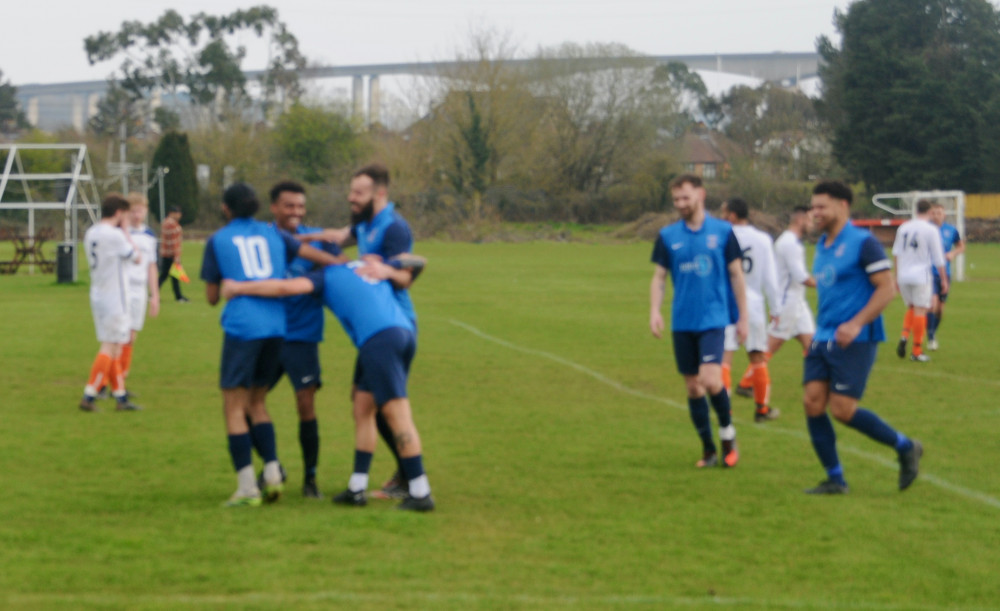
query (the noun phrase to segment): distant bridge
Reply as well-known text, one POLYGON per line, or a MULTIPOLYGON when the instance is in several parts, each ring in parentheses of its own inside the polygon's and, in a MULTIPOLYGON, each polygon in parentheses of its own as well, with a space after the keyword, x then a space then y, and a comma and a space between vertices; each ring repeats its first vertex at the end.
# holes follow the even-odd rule
MULTIPOLYGON (((17 97, 30 123, 42 129, 52 129, 68 126, 83 132, 89 119, 96 114, 99 101, 105 94, 107 83, 102 80, 46 84, 29 84, 17 85, 17 97)), ((747 76, 790 85, 817 74, 820 58, 815 52, 797 53, 776 53, 687 55, 652 56, 648 58, 660 63, 677 62, 685 64, 692 70, 703 70, 747 76)), ((475 62, 444 61, 436 62, 354 65, 310 68, 300 73, 303 79, 352 78, 352 109, 356 116, 366 116, 366 123, 378 121, 380 116, 380 77, 385 76, 441 74, 475 62), (367 79, 367 109, 365 109, 365 79, 367 79)), ((246 71, 248 79, 255 79, 263 75, 263 71, 246 71)), ((526 65, 534 59, 508 60, 511 65, 526 65)))

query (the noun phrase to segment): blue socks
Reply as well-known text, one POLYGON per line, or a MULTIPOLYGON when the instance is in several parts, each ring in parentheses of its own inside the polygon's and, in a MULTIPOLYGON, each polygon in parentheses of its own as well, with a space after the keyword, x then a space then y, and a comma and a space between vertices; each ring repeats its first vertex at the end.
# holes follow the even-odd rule
POLYGON ((828 414, 824 413, 816 417, 807 417, 807 425, 814 449, 828 475, 831 480, 840 484, 846 485, 836 448, 836 434, 828 414))
POLYGON ((732 423, 731 418, 731 404, 729 394, 724 387, 718 394, 709 396, 710 401, 713 408, 717 415, 720 429, 727 427, 732 423))
POLYGON ((315 478, 318 460, 319 447, 318 421, 314 419, 312 421, 299 422, 299 440, 302 451, 304 470, 307 478, 315 478))
POLYGON ((253 439, 253 444, 256 448, 262 459, 265 463, 277 460, 276 447, 276 439, 273 425, 270 421, 254 425, 251 429, 251 435, 253 439))
POLYGON ((228 442, 229 450, 235 470, 238 472, 245 467, 252 464, 252 445, 249 433, 228 436, 228 442))
POLYGON ((688 398, 689 410, 692 422, 702 441, 704 450, 707 451, 715 452, 716 448, 713 441, 709 411, 709 406, 706 397, 703 396, 698 398, 688 398))
POLYGON ((369 473, 370 467, 373 457, 373 453, 359 450, 356 449, 354 453, 354 461, 353 472, 359 474, 365 474, 369 473))
POLYGON ((912 447, 912 443, 906 436, 892 428, 873 412, 864 408, 859 407, 852 418, 847 424, 856 430, 885 445, 892 447, 901 453, 907 451, 912 447))

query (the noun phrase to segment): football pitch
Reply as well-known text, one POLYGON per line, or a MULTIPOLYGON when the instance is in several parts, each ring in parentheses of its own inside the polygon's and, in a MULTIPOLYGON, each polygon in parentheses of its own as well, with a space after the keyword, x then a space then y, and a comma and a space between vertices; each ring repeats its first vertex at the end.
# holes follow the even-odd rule
MULTIPOLYGON (((421 331, 409 388, 438 510, 424 516, 394 510, 395 502, 374 500, 365 508, 336 507, 327 499, 345 486, 352 461, 352 427, 348 394, 354 351, 332 317, 321 349, 324 385, 317 398, 322 444, 318 479, 327 501, 302 499, 297 424, 291 388, 285 380, 268 396, 281 458, 289 474, 286 494, 277 504, 256 508, 222 508, 235 486, 224 430, 217 372, 221 344, 220 309, 207 306, 197 274, 201 245, 185 244, 189 304, 176 304, 165 284, 162 313, 139 335, 129 384, 144 412, 116 413, 108 400, 95 415, 76 409, 96 348, 86 284, 56 285, 52 276, 0 276, 0 484, 0 607, 23 609, 252 609, 407 608, 448 609, 591 608, 986 609, 1000 605, 1000 385, 996 315, 1000 294, 1000 245, 969 245, 969 281, 955 284, 931 363, 898 360, 893 349, 904 309, 898 298, 885 314, 890 342, 882 346, 863 404, 926 446, 920 477, 906 493, 897 492, 895 453, 837 423, 836 427, 850 495, 820 498, 802 493, 825 477, 810 444, 801 407, 801 354, 792 342, 772 359, 772 404, 784 412, 775 422, 754 425, 752 401, 732 398, 742 458, 736 469, 694 469, 701 447, 688 417, 683 384, 675 369, 669 340, 654 341, 647 328, 651 245, 538 242, 483 244, 422 242, 417 250, 431 261, 412 291, 421 331)), ((391 474, 389 455, 380 441, 372 471, 373 486, 391 474)), ((733 376, 741 374, 746 357, 738 354, 733 376)))

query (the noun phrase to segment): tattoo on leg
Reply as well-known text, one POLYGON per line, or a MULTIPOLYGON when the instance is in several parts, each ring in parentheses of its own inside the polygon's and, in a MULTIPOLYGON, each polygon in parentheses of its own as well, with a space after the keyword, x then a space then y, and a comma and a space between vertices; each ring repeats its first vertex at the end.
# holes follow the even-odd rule
POLYGON ((408 432, 405 432, 394 435, 394 440, 396 447, 397 451, 401 451, 412 441, 412 437, 408 432))

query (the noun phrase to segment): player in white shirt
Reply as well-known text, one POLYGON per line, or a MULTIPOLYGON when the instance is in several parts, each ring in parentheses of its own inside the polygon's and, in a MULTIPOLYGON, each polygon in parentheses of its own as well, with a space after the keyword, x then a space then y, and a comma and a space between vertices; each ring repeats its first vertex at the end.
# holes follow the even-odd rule
POLYGON ((97 411, 94 401, 101 386, 108 384, 118 402, 118 410, 132 410, 137 408, 128 401, 118 359, 122 345, 128 342, 130 334, 130 324, 127 307, 128 293, 124 269, 129 260, 139 263, 142 259, 127 233, 129 203, 122 195, 114 193, 106 196, 102 202, 100 221, 88 229, 84 236, 84 248, 90 271, 90 302, 100 348, 92 366, 91 373, 79 406, 83 411, 97 411))
MULTIPOLYGON (((767 314, 765 310, 765 298, 772 318, 778 319, 782 311, 778 295, 772 238, 767 234, 749 224, 749 205, 741 198, 732 198, 723 204, 720 210, 720 216, 732 224, 734 233, 742 251, 744 277, 746 282, 746 298, 748 311, 749 329, 744 346, 748 354, 753 381, 753 394, 756 405, 755 422, 762 422, 776 418, 781 412, 769 406, 770 381, 765 354, 767 347, 767 314)), ((739 346, 733 329, 727 328, 723 368, 727 389, 731 378, 732 355, 739 346)))
POLYGON ((926 199, 917 202, 917 217, 902 224, 897 231, 892 251, 895 261, 897 289, 907 306, 901 337, 897 346, 897 355, 901 358, 905 357, 906 345, 912 329, 913 341, 911 360, 921 362, 930 361, 929 356, 923 353, 922 344, 927 325, 926 314, 932 303, 933 285, 932 266, 937 268, 941 277, 942 291, 947 292, 946 264, 940 231, 930 220, 932 204, 926 199))
MULTIPOLYGON (((764 358, 769 361, 785 342, 794 338, 802 345, 803 353, 807 352, 815 330, 815 323, 805 295, 807 287, 816 288, 816 282, 806 267, 805 254, 802 238, 810 230, 812 221, 810 207, 797 205, 791 212, 787 228, 774 243, 775 264, 781 310, 781 317, 770 324, 768 331, 768 348, 764 358)), ((736 394, 751 397, 753 370, 749 367, 736 389, 736 394)))
POLYGON ((157 240, 155 235, 146 224, 149 210, 147 197, 134 191, 127 196, 130 206, 130 238, 141 256, 141 261, 137 263, 130 261, 125 266, 128 294, 128 309, 130 321, 130 339, 123 347, 119 359, 123 377, 127 379, 129 375, 133 348, 138 332, 143 329, 147 308, 150 316, 157 317, 160 305, 157 259, 157 240))

